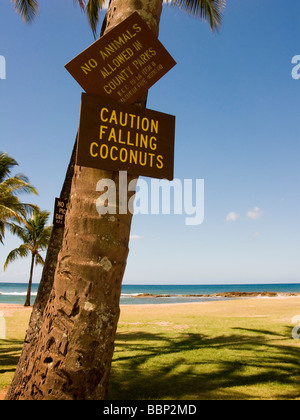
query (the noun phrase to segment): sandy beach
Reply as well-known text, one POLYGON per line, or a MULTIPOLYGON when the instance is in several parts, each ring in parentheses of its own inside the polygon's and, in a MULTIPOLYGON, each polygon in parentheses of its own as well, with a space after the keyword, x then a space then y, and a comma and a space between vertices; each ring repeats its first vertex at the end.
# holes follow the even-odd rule
POLYGON ((139 318, 144 321, 146 320, 169 317, 170 321, 174 315, 176 319, 181 316, 194 316, 214 315, 222 317, 243 317, 244 319, 262 316, 267 317, 280 316, 281 321, 290 323, 293 317, 300 314, 300 296, 291 296, 283 295, 274 297, 266 297, 246 298, 223 301, 180 303, 155 305, 151 304, 137 305, 121 305, 121 312, 120 323, 122 323, 124 318, 128 319, 139 318))
MULTIPOLYGON (((291 313, 296 311, 300 313, 300 295, 282 294, 275 296, 267 296, 262 294, 258 294, 250 298, 246 296, 243 298, 232 300, 206 302, 174 303, 158 304, 128 305, 121 305, 121 319, 123 314, 127 316, 139 316, 142 312, 143 316, 147 316, 148 311, 152 317, 154 310, 155 314, 163 315, 171 312, 179 307, 182 312, 197 314, 206 313, 214 313, 220 311, 223 315, 225 309, 228 314, 238 311, 246 317, 249 316, 249 309, 264 313, 269 312, 271 308, 276 312, 281 311, 286 311, 291 313), (274 307, 275 302, 276 306, 274 307)), ((24 315, 31 313, 32 307, 24 307, 23 305, 11 304, 0 304, 0 314, 6 317, 10 317, 16 312, 24 313, 24 315)))
MULTIPOLYGON (((233 300, 183 304, 139 305, 122 305, 116 341, 116 345, 111 378, 111 399, 130 399, 133 394, 138 399, 148 398, 191 399, 233 399, 298 399, 300 395, 298 357, 300 341, 292 338, 292 331, 295 326, 295 317, 300 316, 300 296, 280 296, 276 297, 245 298, 233 300), (159 395, 155 377, 159 377, 163 386, 159 395), (172 387, 172 378, 182 387, 179 395, 178 387, 172 387), (170 367, 165 377, 166 364, 170 367)), ((21 340, 25 334, 31 310, 20 305, 0 304, 0 314, 6 318, 8 340, 17 340, 21 352, 21 340), (13 331, 16 325, 19 331, 13 331)), ((0 378, 0 399, 3 399, 12 377, 15 364, 7 367, 4 366, 0 378)), ((0 340, 0 360, 5 357, 6 340, 0 340)))
POLYGON ((23 305, 11 304, 0 304, 0 314, 5 317, 12 316, 16 311, 20 311, 31 312, 32 308, 33 307, 29 307, 25 308, 23 305))

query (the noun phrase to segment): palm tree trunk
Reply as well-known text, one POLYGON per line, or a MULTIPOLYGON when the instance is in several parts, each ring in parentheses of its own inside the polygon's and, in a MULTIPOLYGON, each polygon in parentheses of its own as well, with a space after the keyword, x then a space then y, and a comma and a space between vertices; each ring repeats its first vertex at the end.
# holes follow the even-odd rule
POLYGON ((30 306, 31 302, 31 292, 32 284, 33 272, 35 259, 35 255, 36 254, 32 253, 31 267, 30 272, 30 276, 28 285, 27 294, 24 306, 26 307, 30 306))
MULTIPOLYGON (((119 304, 122 280, 126 265, 132 214, 119 215, 117 210, 116 216, 107 215, 99 216, 96 209, 96 201, 100 195, 96 191, 97 182, 102 179, 112 179, 118 187, 119 173, 76 166, 73 178, 62 248, 59 254, 53 287, 43 315, 43 319, 35 346, 23 372, 22 380, 15 389, 13 399, 40 399, 73 400, 104 399, 107 394, 110 370, 114 347, 114 340, 120 311, 119 304)), ((162 7, 162 0, 112 0, 107 15, 107 30, 111 29, 137 10, 153 31, 157 34, 162 7)), ((141 107, 145 101, 145 97, 138 102, 141 107)), ((128 183, 134 177, 128 176, 128 183)))
MULTIPOLYGON (((60 228, 54 226, 52 232, 48 248, 40 283, 30 319, 20 358, 15 372, 13 380, 6 396, 6 400, 12 400, 16 399, 16 395, 15 390, 17 386, 22 386, 23 374, 27 369, 27 365, 32 356, 32 352, 35 347, 37 339, 42 323, 44 311, 52 289, 57 263, 57 257, 62 245, 64 229, 60 228)), ((77 135, 70 160, 61 192, 59 197, 65 200, 69 200, 70 193, 76 157, 77 135)))

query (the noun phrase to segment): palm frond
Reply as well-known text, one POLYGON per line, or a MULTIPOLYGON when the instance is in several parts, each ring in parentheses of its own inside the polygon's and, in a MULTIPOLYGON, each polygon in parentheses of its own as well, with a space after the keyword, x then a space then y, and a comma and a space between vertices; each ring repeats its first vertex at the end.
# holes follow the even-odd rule
POLYGON ((24 243, 28 243, 30 239, 28 232, 25 226, 23 227, 18 225, 14 223, 9 223, 8 225, 10 230, 12 234, 18 236, 24 243))
POLYGON ((218 29, 222 22, 223 14, 224 9, 226 5, 226 0, 167 0, 167 3, 174 7, 177 7, 185 10, 192 15, 200 17, 204 22, 208 21, 210 25, 212 32, 218 29))
POLYGON ((0 183, 8 176, 9 176, 11 172, 11 168, 14 166, 18 166, 18 164, 15 159, 14 159, 4 152, 0 152, 0 183))
POLYGON ((40 265, 44 266, 45 261, 44 260, 42 257, 38 252, 35 256, 35 265, 38 266, 36 265, 40 265))
POLYGON ((39 250, 43 251, 47 249, 51 235, 52 231, 52 226, 48 226, 46 227, 45 227, 39 236, 36 241, 36 246, 39 250))
POLYGON ((29 179, 25 176, 21 174, 19 174, 12 177, 8 178, 4 180, 1 184, 1 188, 4 189, 4 188, 8 188, 10 192, 14 194, 16 193, 20 194, 21 193, 31 193, 37 195, 38 195, 38 193, 35 187, 29 183, 29 179))
POLYGON ((23 224, 25 218, 33 212, 37 207, 36 205, 24 203, 21 203, 17 197, 10 195, 3 195, 0 190, 0 219, 3 222, 16 221, 23 224))
POLYGON ((10 220, 16 221, 22 223, 26 212, 21 203, 12 203, 12 200, 9 201, 11 202, 7 202, 3 204, 0 204, 0 218, 3 223, 9 223, 10 220))
POLYGON ((73 0, 74 3, 78 3, 82 11, 85 11, 86 1, 84 0, 73 0))
POLYGON ((18 197, 19 194, 26 193, 38 194, 36 189, 29 181, 28 177, 22 174, 18 174, 12 177, 10 177, 12 167, 19 164, 5 152, 0 152, 0 219, 1 223, 0 236, 0 242, 3 242, 5 230, 5 226, 12 222, 23 223, 25 218, 30 214, 32 214, 33 210, 37 208, 35 205, 24 203, 22 203, 18 197))
POLYGON ((99 21, 99 13, 103 8, 105 4, 105 0, 88 0, 85 9, 86 14, 95 39, 97 38, 97 28, 99 21))
POLYGON ((95 39, 97 38, 97 27, 99 23, 99 12, 107 6, 108 0, 73 0, 74 4, 78 4, 82 11, 86 13, 88 20, 89 24, 91 28, 95 39))
MULTIPOLYGON (((21 226, 14 223, 10 223, 9 226, 12 233, 17 235, 23 242, 23 243, 20 247, 13 250, 7 256, 4 266, 4 270, 6 270, 7 266, 18 258, 26 257, 31 254, 32 256, 32 262, 35 261, 35 265, 44 265, 44 260, 39 251, 44 251, 48 247, 52 229, 52 226, 46 226, 50 213, 47 211, 43 211, 36 206, 36 208, 32 210, 30 217, 24 218, 21 226)), ((1 223, 0 225, 0 241, 1 239, 1 223)), ((32 279, 32 268, 31 270, 30 279, 32 279)))
POLYGON ((39 8, 38 1, 36 0, 13 0, 14 5, 15 9, 17 12, 22 18, 25 23, 31 23, 39 12, 39 8))
POLYGON ((25 227, 27 237, 28 237, 27 241, 31 246, 34 253, 40 250, 44 250, 48 247, 49 241, 51 235, 52 227, 46 226, 50 214, 51 213, 47 211, 43 211, 39 209, 34 209, 31 217, 24 220, 24 229, 25 227))
POLYGON ((20 247, 15 249, 10 252, 6 259, 4 266, 4 269, 5 271, 8 265, 9 264, 13 262, 18 258, 22 258, 26 257, 30 254, 30 250, 29 250, 27 245, 26 244, 22 244, 20 247))
POLYGON ((50 215, 50 212, 48 211, 43 211, 39 209, 33 211, 31 219, 29 219, 29 223, 30 222, 32 227, 41 232, 45 229, 45 226, 50 215))
POLYGON ((5 243, 3 242, 5 235, 5 224, 4 222, 0 220, 0 242, 1 244, 5 243))

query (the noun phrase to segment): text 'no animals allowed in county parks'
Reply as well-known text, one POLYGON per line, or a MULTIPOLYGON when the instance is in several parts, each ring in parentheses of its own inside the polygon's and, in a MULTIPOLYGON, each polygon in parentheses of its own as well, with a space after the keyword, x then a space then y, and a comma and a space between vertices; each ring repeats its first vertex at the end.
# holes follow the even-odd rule
POLYGON ((119 102, 133 103, 176 64, 171 56, 137 12, 135 13, 107 33, 67 64, 66 68, 86 93, 108 97, 119 102))

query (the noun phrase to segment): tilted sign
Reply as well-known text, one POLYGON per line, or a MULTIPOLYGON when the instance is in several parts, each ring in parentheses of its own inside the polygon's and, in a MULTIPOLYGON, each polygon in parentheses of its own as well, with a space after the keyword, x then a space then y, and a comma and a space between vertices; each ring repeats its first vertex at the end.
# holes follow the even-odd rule
POLYGON ((71 61, 65 67, 87 93, 104 96, 122 102, 132 103, 136 100, 154 84, 176 64, 174 60, 137 12, 136 12, 94 43, 71 61))
POLYGON ((68 200, 64 200, 59 198, 56 198, 55 201, 55 207, 54 212, 53 225, 57 227, 64 227, 65 223, 65 216, 67 209, 68 200))
POLYGON ((175 123, 175 117, 170 115, 146 109, 143 110, 134 105, 126 105, 98 96, 90 95, 83 93, 82 97, 77 150, 77 165, 94 168, 118 171, 123 170, 129 173, 163 179, 173 180, 175 123))

